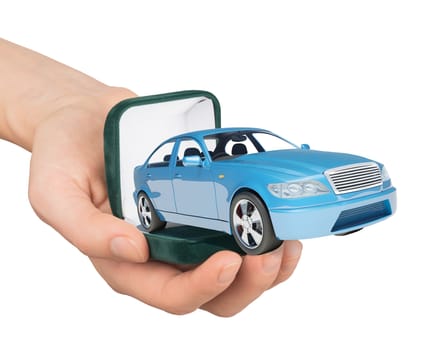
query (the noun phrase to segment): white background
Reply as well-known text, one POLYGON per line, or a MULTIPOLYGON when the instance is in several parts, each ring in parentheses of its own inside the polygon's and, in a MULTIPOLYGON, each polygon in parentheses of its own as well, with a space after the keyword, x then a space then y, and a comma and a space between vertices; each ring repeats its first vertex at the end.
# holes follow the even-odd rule
POLYGON ((424 113, 423 7, 421 1, 132 1, 2 1, 0 7, 0 36, 44 53, 110 84, 129 87, 141 95, 188 89, 205 89, 215 94, 222 104, 222 126, 244 125, 268 128, 297 143, 309 143, 312 148, 356 153, 385 162, 399 192, 399 211, 393 218, 348 237, 329 237, 304 241, 303 258, 290 281, 268 292, 237 316, 225 320, 200 311, 184 316, 173 316, 111 291, 94 270, 86 258, 34 215, 27 201, 28 162, 31 155, 13 145, 0 141, 0 349, 137 349, 158 347, 162 349, 273 348, 298 349, 423 349, 424 297, 423 279, 424 257, 423 223, 423 129, 417 125, 424 113))

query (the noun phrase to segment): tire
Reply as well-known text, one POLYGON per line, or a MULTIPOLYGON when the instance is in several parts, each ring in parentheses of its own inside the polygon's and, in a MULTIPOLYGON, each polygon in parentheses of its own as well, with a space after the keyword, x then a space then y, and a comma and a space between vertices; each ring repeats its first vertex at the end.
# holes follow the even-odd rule
POLYGON ((360 229, 356 229, 345 233, 337 234, 333 234, 336 236, 346 236, 357 232, 363 229, 364 228, 358 228, 360 229))
POLYGON ((282 241, 278 240, 275 235, 268 211, 260 198, 254 194, 246 191, 238 194, 233 198, 230 209, 230 219, 231 231, 236 242, 245 253, 251 255, 257 255, 265 253, 274 249, 281 245, 282 241))
POLYGON ((166 222, 162 221, 158 216, 154 207, 149 197, 144 192, 140 192, 138 196, 137 206, 137 210, 142 229, 147 232, 151 233, 162 228, 166 225, 166 222))

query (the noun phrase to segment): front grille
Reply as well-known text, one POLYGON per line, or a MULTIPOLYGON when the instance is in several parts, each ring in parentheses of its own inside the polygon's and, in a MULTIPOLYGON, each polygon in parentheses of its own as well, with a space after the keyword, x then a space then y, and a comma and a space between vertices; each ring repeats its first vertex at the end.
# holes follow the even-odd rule
POLYGON ((392 210, 388 201, 383 201, 347 210, 341 212, 338 218, 331 231, 334 232, 356 226, 363 225, 390 215, 392 210))
POLYGON ((324 173, 332 186, 335 193, 340 194, 361 190, 381 185, 382 183, 382 178, 379 166, 376 163, 371 162, 367 163, 361 163, 327 170, 324 173))

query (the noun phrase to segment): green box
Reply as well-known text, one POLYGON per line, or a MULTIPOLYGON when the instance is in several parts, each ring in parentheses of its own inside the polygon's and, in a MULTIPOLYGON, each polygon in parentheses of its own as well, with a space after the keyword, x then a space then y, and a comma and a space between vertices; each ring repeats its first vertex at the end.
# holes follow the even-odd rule
MULTIPOLYGON (((134 185, 133 180, 133 171, 136 166, 142 164, 154 149, 164 140, 181 133, 200 129, 217 128, 221 127, 221 114, 219 102, 215 96, 207 91, 192 90, 142 97, 136 97, 122 101, 112 108, 106 120, 104 132, 104 146, 106 175, 110 204, 114 215, 131 223, 140 228, 137 215, 136 204, 133 198, 134 185)), ((154 233, 144 233, 149 244, 151 259, 180 264, 196 264, 205 260, 214 253, 220 250, 226 249, 242 253, 232 237, 226 233, 189 226, 173 226, 154 233)))

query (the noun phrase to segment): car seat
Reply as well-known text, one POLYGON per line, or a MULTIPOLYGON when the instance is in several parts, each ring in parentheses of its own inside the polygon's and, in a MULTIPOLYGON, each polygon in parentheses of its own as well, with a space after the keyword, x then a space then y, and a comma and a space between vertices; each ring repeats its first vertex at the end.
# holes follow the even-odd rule
POLYGON ((200 156, 200 152, 198 148, 192 147, 188 148, 184 151, 184 156, 196 156, 196 155, 200 156))
POLYGON ((236 155, 240 155, 247 154, 247 147, 242 143, 235 143, 232 148, 232 152, 231 152, 233 156, 236 155))

